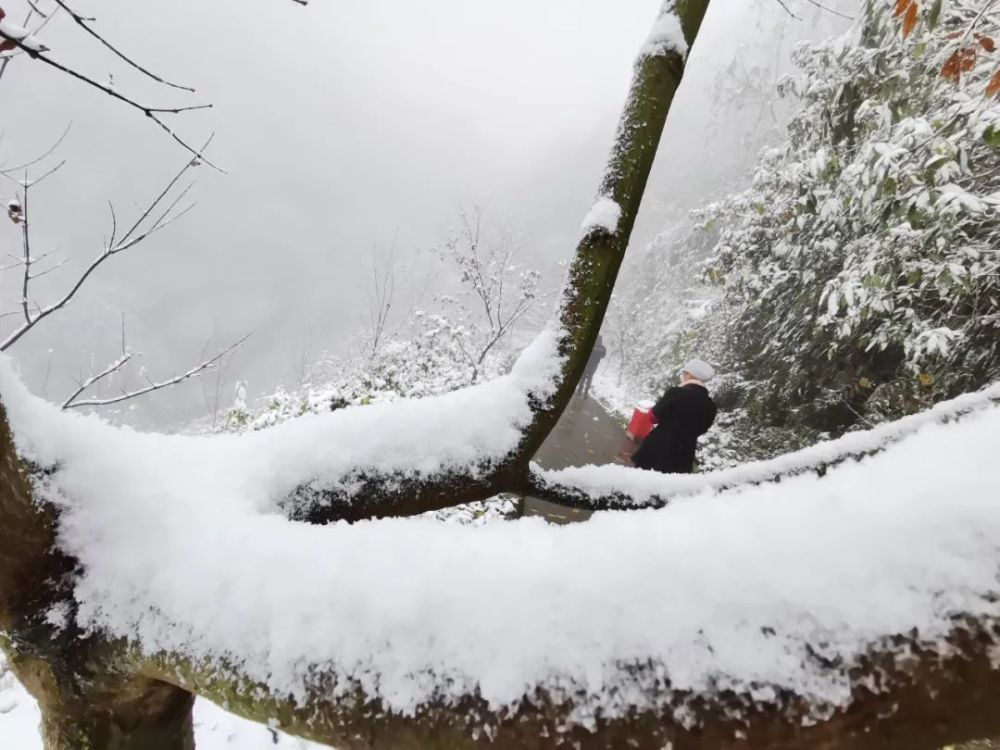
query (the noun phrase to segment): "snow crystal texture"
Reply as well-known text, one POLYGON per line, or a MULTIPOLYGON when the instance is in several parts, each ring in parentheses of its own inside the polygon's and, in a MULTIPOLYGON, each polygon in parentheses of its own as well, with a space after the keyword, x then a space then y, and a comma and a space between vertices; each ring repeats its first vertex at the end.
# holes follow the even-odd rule
MULTIPOLYGON (((653 700, 626 667, 651 661, 675 689, 704 692, 762 684, 793 690, 818 705, 842 704, 850 697, 847 672, 826 673, 808 656, 807 644, 823 642, 828 658, 842 657, 846 666, 883 637, 916 629, 931 641, 949 632, 953 613, 999 615, 997 569, 1000 534, 1000 409, 988 408, 951 425, 928 424, 882 454, 835 468, 823 479, 810 476, 719 494, 709 488, 660 510, 597 514, 588 524, 554 528, 537 519, 473 528, 414 518, 318 527, 290 522, 274 511, 276 497, 306 477, 351 462, 421 466, 468 458, 450 433, 483 449, 496 449, 512 432, 494 444, 463 425, 504 409, 520 415, 523 384, 535 382, 527 364, 502 380, 451 396, 391 407, 345 410, 241 437, 201 438, 153 436, 110 427, 94 418, 62 413, 26 393, 5 362, 0 369, 0 388, 21 451, 45 465, 56 465, 50 497, 62 507, 61 541, 83 566, 75 591, 83 625, 131 639, 149 651, 176 651, 195 659, 224 657, 279 694, 304 695, 314 666, 359 685, 394 711, 408 714, 430 699, 450 700, 476 689, 494 707, 513 705, 536 686, 571 696, 583 707, 613 716, 653 700)), ((544 346, 536 350, 537 366, 552 367, 544 346)))
POLYGON ((640 51, 642 56, 652 57, 665 55, 671 52, 676 52, 685 58, 688 52, 688 45, 684 35, 680 20, 676 13, 676 0, 665 0, 662 6, 648 38, 640 51))
POLYGON ((586 216, 582 224, 582 228, 585 233, 598 229, 604 230, 610 234, 616 234, 622 214, 621 206, 609 197, 600 197, 593 205, 586 216))

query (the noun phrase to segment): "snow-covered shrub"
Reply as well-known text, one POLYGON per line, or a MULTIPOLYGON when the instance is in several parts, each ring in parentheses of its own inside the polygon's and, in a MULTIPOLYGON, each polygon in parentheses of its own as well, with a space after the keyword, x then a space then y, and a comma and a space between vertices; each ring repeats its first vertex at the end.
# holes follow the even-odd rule
POLYGON ((800 108, 789 123, 787 143, 763 153, 748 190, 694 213, 693 221, 660 238, 658 258, 667 260, 654 295, 632 296, 632 305, 649 308, 669 283, 674 310, 639 335, 646 354, 636 360, 653 373, 673 372, 693 349, 718 362, 741 387, 756 424, 784 424, 833 431, 918 410, 942 398, 980 386, 1000 375, 1000 106, 995 93, 1000 54, 994 51, 998 21, 971 0, 947 3, 924 3, 913 28, 884 3, 870 3, 856 32, 820 44, 801 44, 794 53, 799 73, 780 82, 782 93, 799 98, 800 108))
POLYGON ((724 326, 729 357, 753 381, 758 395, 774 415, 799 416, 818 427, 840 428, 862 417, 875 418, 913 411, 946 396, 981 385, 1000 374, 1000 141, 1000 102, 984 93, 1000 61, 993 52, 996 21, 987 16, 978 18, 979 3, 956 0, 932 17, 939 4, 927 4, 923 22, 907 39, 884 3, 872 3, 855 41, 841 39, 796 49, 801 75, 782 84, 801 98, 802 108, 789 124, 789 143, 764 155, 750 189, 709 212, 724 227, 707 272, 720 286, 732 314, 716 317, 724 326), (941 71, 970 43, 978 48, 958 81, 941 71))
POLYGON ((386 316, 394 302, 383 284, 373 303, 379 306, 372 318, 382 321, 375 336, 360 343, 348 358, 325 357, 313 366, 305 383, 291 390, 280 388, 251 408, 238 384, 235 402, 222 421, 224 431, 258 430, 304 414, 388 401, 403 397, 416 398, 445 393, 508 371, 518 348, 541 323, 531 317, 544 295, 540 290, 541 276, 537 270, 516 262, 518 244, 508 232, 491 233, 484 228, 481 212, 461 213, 461 228, 435 252, 445 273, 454 276, 458 288, 433 295, 428 309, 411 309, 392 335, 386 334, 386 316))

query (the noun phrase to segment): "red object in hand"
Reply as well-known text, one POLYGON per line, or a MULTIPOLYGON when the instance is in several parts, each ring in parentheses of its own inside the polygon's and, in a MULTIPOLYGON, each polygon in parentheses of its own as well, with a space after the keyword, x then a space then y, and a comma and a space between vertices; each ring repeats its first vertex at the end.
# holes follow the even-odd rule
POLYGON ((635 408, 627 430, 628 437, 635 440, 642 440, 649 434, 656 422, 656 418, 651 408, 640 405, 635 408))

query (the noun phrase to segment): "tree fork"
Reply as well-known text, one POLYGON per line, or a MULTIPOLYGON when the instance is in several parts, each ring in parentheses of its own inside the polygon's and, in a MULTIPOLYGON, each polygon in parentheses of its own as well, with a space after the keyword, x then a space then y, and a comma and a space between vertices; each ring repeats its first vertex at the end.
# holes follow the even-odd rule
MULTIPOLYGON (((12 671, 38 701, 42 716, 42 733, 46 750, 194 750, 191 708, 195 697, 183 689, 136 674, 120 657, 121 647, 81 634, 73 622, 72 578, 77 564, 58 549, 55 509, 34 499, 27 466, 18 459, 5 412, 0 405, 0 516, 3 520, 3 542, 0 546, 0 646, 7 655, 12 671)), ((36 478, 44 482, 44 475, 35 473, 36 478)))
MULTIPOLYGON (((5 414, 0 409, 0 516, 4 543, 0 547, 0 644, 9 655, 13 670, 41 704, 46 750, 189 750, 193 748, 191 712, 193 694, 232 695, 238 712, 261 719, 297 713, 288 700, 252 698, 236 690, 239 679, 181 679, 179 671, 158 671, 132 653, 128 645, 84 638, 75 630, 71 606, 75 561, 58 551, 56 510, 35 500, 27 473, 18 458, 5 414)), ((528 464, 569 403, 599 331, 632 230, 670 107, 684 72, 685 54, 670 49, 642 55, 636 63, 635 75, 599 194, 619 204, 622 215, 615 232, 591 231, 581 240, 572 266, 559 320, 565 332, 559 348, 565 362, 555 396, 534 406, 535 416, 516 451, 483 480, 460 475, 444 482, 425 481, 411 494, 381 491, 376 477, 362 501, 365 516, 406 515, 528 487, 528 464)), ((487 734, 474 740, 469 713, 459 718, 447 710, 427 726, 391 714, 365 719, 352 715, 351 707, 324 704, 338 721, 322 733, 352 747, 471 747, 489 739, 487 734)), ((676 12, 690 49, 708 5, 708 0, 665 0, 661 13, 676 12)), ((533 728, 547 728, 529 719, 515 735, 520 746, 534 736, 533 728)), ((468 707, 487 727, 497 720, 471 698, 468 707)), ((607 730, 617 743, 626 739, 631 725, 607 730)), ((316 734, 315 728, 292 721, 284 725, 305 735, 316 734)))
MULTIPOLYGON (((588 230, 575 252, 558 317, 563 333, 558 352, 565 359, 556 393, 545 403, 535 404, 532 422, 525 430, 518 448, 499 466, 490 471, 461 475, 435 476, 412 481, 399 477, 363 477, 364 489, 349 499, 328 491, 302 490, 303 502, 292 502, 295 519, 317 524, 416 514, 485 499, 505 492, 519 494, 530 490, 529 464, 572 399, 603 322, 629 241, 670 109, 684 73, 686 55, 674 49, 640 54, 607 165, 597 195, 615 201, 622 210, 616 231, 588 230)), ((676 12, 689 50, 694 44, 710 0, 665 0, 660 13, 676 12)))

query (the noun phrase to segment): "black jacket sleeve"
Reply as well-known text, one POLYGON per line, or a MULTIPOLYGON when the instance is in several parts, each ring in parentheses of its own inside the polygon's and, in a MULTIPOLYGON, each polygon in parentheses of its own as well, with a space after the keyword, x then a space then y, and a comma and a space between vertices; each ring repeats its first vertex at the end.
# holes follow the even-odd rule
POLYGON ((652 411, 656 418, 658 423, 662 423, 670 416, 670 408, 674 402, 682 393, 679 387, 673 387, 668 389, 665 393, 654 406, 652 411))

